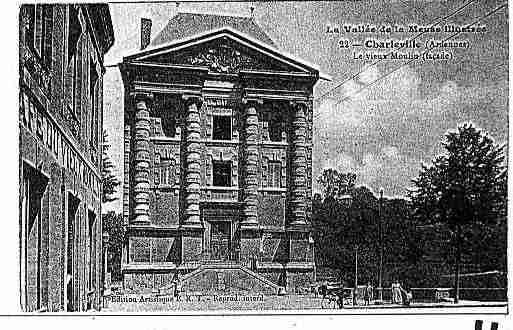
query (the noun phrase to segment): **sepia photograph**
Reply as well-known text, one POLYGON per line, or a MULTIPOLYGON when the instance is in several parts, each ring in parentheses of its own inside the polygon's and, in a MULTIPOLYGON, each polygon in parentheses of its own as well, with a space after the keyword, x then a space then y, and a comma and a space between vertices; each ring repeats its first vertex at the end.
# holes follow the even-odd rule
MULTIPOLYGON (((424 314, 508 314, 508 241, 509 25, 507 1, 418 1, 348 0, 344 1, 163 2, 18 3, 18 168, 19 268, 6 271, 19 273, 19 308, 21 315, 64 313, 92 315, 177 314, 209 315, 424 314)), ((476 318, 475 329, 497 329, 497 323, 490 324, 476 318)))

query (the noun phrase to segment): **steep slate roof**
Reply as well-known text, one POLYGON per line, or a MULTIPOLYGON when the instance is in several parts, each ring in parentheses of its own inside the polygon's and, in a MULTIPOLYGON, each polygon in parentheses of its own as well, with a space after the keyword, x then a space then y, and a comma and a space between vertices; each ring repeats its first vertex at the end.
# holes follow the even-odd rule
POLYGON ((155 46, 186 38, 212 30, 225 27, 229 27, 246 34, 272 47, 277 47, 269 37, 256 23, 253 18, 247 17, 224 16, 208 14, 180 13, 169 20, 168 24, 164 28, 153 40, 150 45, 155 46))

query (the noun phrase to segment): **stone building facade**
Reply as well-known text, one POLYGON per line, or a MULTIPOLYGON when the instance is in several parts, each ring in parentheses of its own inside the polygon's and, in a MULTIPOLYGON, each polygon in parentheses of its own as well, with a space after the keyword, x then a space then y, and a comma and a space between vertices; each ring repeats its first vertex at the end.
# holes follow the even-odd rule
POLYGON ((20 74, 19 117, 19 139, 20 275, 20 301, 23 311, 81 311, 100 308, 102 284, 101 178, 100 173, 102 133, 102 78, 105 71, 103 61, 104 55, 113 44, 114 38, 108 5, 46 5, 21 5, 19 15, 19 70, 20 74))
POLYGON ((122 269, 125 289, 137 292, 164 290, 179 282, 184 291, 260 292, 275 293, 279 290, 297 291, 308 286, 314 279, 313 245, 310 235, 312 180, 312 103, 313 87, 320 77, 319 70, 303 61, 280 52, 252 18, 181 13, 171 19, 166 27, 150 42, 151 20, 141 20, 141 51, 126 57, 120 67, 125 88, 124 203, 124 217, 127 230, 122 269))

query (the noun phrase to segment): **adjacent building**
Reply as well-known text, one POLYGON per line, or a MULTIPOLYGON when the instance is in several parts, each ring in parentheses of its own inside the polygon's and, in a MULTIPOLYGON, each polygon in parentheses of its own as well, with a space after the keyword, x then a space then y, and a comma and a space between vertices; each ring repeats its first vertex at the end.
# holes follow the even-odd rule
POLYGON ((172 18, 160 33, 151 40, 151 20, 141 19, 141 50, 123 59, 120 69, 123 78, 125 95, 124 196, 124 216, 127 229, 122 268, 125 290, 136 292, 163 291, 177 283, 186 291, 256 292, 275 293, 279 291, 298 292, 310 285, 314 279, 313 243, 310 234, 312 183, 312 137, 313 87, 322 76, 315 66, 281 51, 251 17, 241 17, 180 13, 172 18))
POLYGON ((20 288, 21 306, 24 311, 81 311, 100 308, 102 286, 102 256, 101 183, 100 171, 102 132, 102 79, 104 72, 104 55, 114 42, 112 22, 108 6, 104 4, 67 5, 63 4, 34 4, 20 6, 19 29, 19 71, 20 75, 19 122, 19 141, 20 273, 20 288))

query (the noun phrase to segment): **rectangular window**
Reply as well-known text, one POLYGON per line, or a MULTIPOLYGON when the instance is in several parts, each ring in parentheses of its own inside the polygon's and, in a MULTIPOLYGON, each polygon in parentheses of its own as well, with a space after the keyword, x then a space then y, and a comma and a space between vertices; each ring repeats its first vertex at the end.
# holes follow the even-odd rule
POLYGON ((23 262, 21 272, 23 289, 22 290, 24 299, 23 304, 26 311, 35 311, 43 307, 41 281, 42 255, 42 221, 41 216, 43 195, 44 195, 48 181, 40 172, 25 164, 23 170, 22 219, 22 244, 21 253, 23 262))
POLYGON ((213 118, 213 127, 212 138, 215 140, 231 140, 232 127, 231 122, 231 116, 224 116, 214 115, 213 118))
POLYGON ((175 137, 176 133, 176 119, 174 115, 170 113, 167 113, 161 117, 161 124, 163 132, 166 137, 175 137))
POLYGON ((43 23, 42 32, 43 32, 41 49, 43 64, 47 69, 51 69, 52 65, 53 37, 53 5, 43 5, 43 20, 42 25, 43 23))
POLYGON ((90 107, 91 111, 90 136, 90 144, 96 151, 98 140, 98 133, 97 96, 97 84, 99 76, 96 68, 96 64, 91 57, 90 59, 89 72, 89 87, 90 107))
POLYGON ((76 226, 78 209, 79 209, 80 200, 68 193, 68 206, 67 223, 67 252, 66 283, 66 311, 75 311, 75 274, 76 276, 75 267, 75 249, 76 235, 75 231, 76 226))
POLYGON ((24 10, 22 16, 22 21, 25 25, 24 28, 25 42, 25 46, 30 48, 33 49, 34 45, 35 23, 35 5, 24 5, 23 8, 24 10))
POLYGON ((53 5, 48 5, 37 4, 35 5, 24 5, 24 14, 26 22, 25 31, 25 45, 34 51, 34 52, 41 60, 42 65, 48 69, 51 67, 52 53, 52 41, 53 19, 53 5))
POLYGON ((80 37, 82 33, 82 27, 80 23, 78 10, 72 5, 70 5, 68 18, 67 55, 66 84, 68 92, 67 93, 68 102, 71 113, 75 116, 75 119, 80 120, 77 106, 76 105, 77 90, 78 72, 79 74, 78 67, 80 63, 78 57, 78 50, 80 37))
MULTIPOLYGON (((178 110, 174 104, 172 99, 169 98, 163 94, 155 94, 155 101, 153 104, 153 108, 155 112, 155 117, 160 118, 160 124, 162 129, 162 133, 167 137, 175 137, 176 133, 177 122, 179 121, 178 114, 178 110)), ((154 126, 155 130, 155 134, 161 134, 156 121, 154 126)))
POLYGON ((159 166, 160 166, 160 184, 163 185, 174 185, 175 183, 175 178, 174 167, 172 161, 168 159, 162 159, 162 160, 159 166))
POLYGON ((43 113, 44 111, 39 103, 34 103, 35 99, 29 97, 26 93, 22 93, 23 97, 21 106, 24 108, 22 109, 23 115, 23 120, 27 128, 40 137, 46 144, 46 136, 44 135, 46 131, 44 126, 45 124, 45 119, 43 113))
POLYGON ((213 161, 213 186, 224 187, 231 187, 232 183, 231 176, 231 161, 213 161))
POLYGON ((276 188, 280 188, 281 186, 281 162, 269 162, 269 170, 268 183, 268 187, 276 188))
POLYGON ((278 112, 273 112, 270 117, 269 124, 268 123, 269 135, 269 140, 275 142, 281 142, 282 140, 282 134, 284 130, 284 120, 282 115, 278 112))
MULTIPOLYGON (((90 211, 88 213, 88 233, 89 255, 89 266, 88 283, 88 287, 89 291, 93 291, 94 289, 95 268, 96 264, 95 251, 96 253, 96 239, 95 230, 96 216, 94 212, 90 211)), ((88 308, 92 308, 89 305, 88 308)), ((90 303, 90 301, 87 302, 90 303)))
POLYGON ((42 55, 43 41, 44 37, 43 20, 43 6, 41 5, 34 5, 35 9, 35 23, 34 28, 35 32, 34 39, 34 49, 37 54, 41 57, 42 55))
POLYGON ((72 5, 69 6, 68 29, 68 39, 67 37, 68 45, 67 54, 68 64, 72 62, 71 59, 77 52, 77 47, 80 37, 82 33, 82 27, 80 23, 79 14, 78 10, 72 5))

